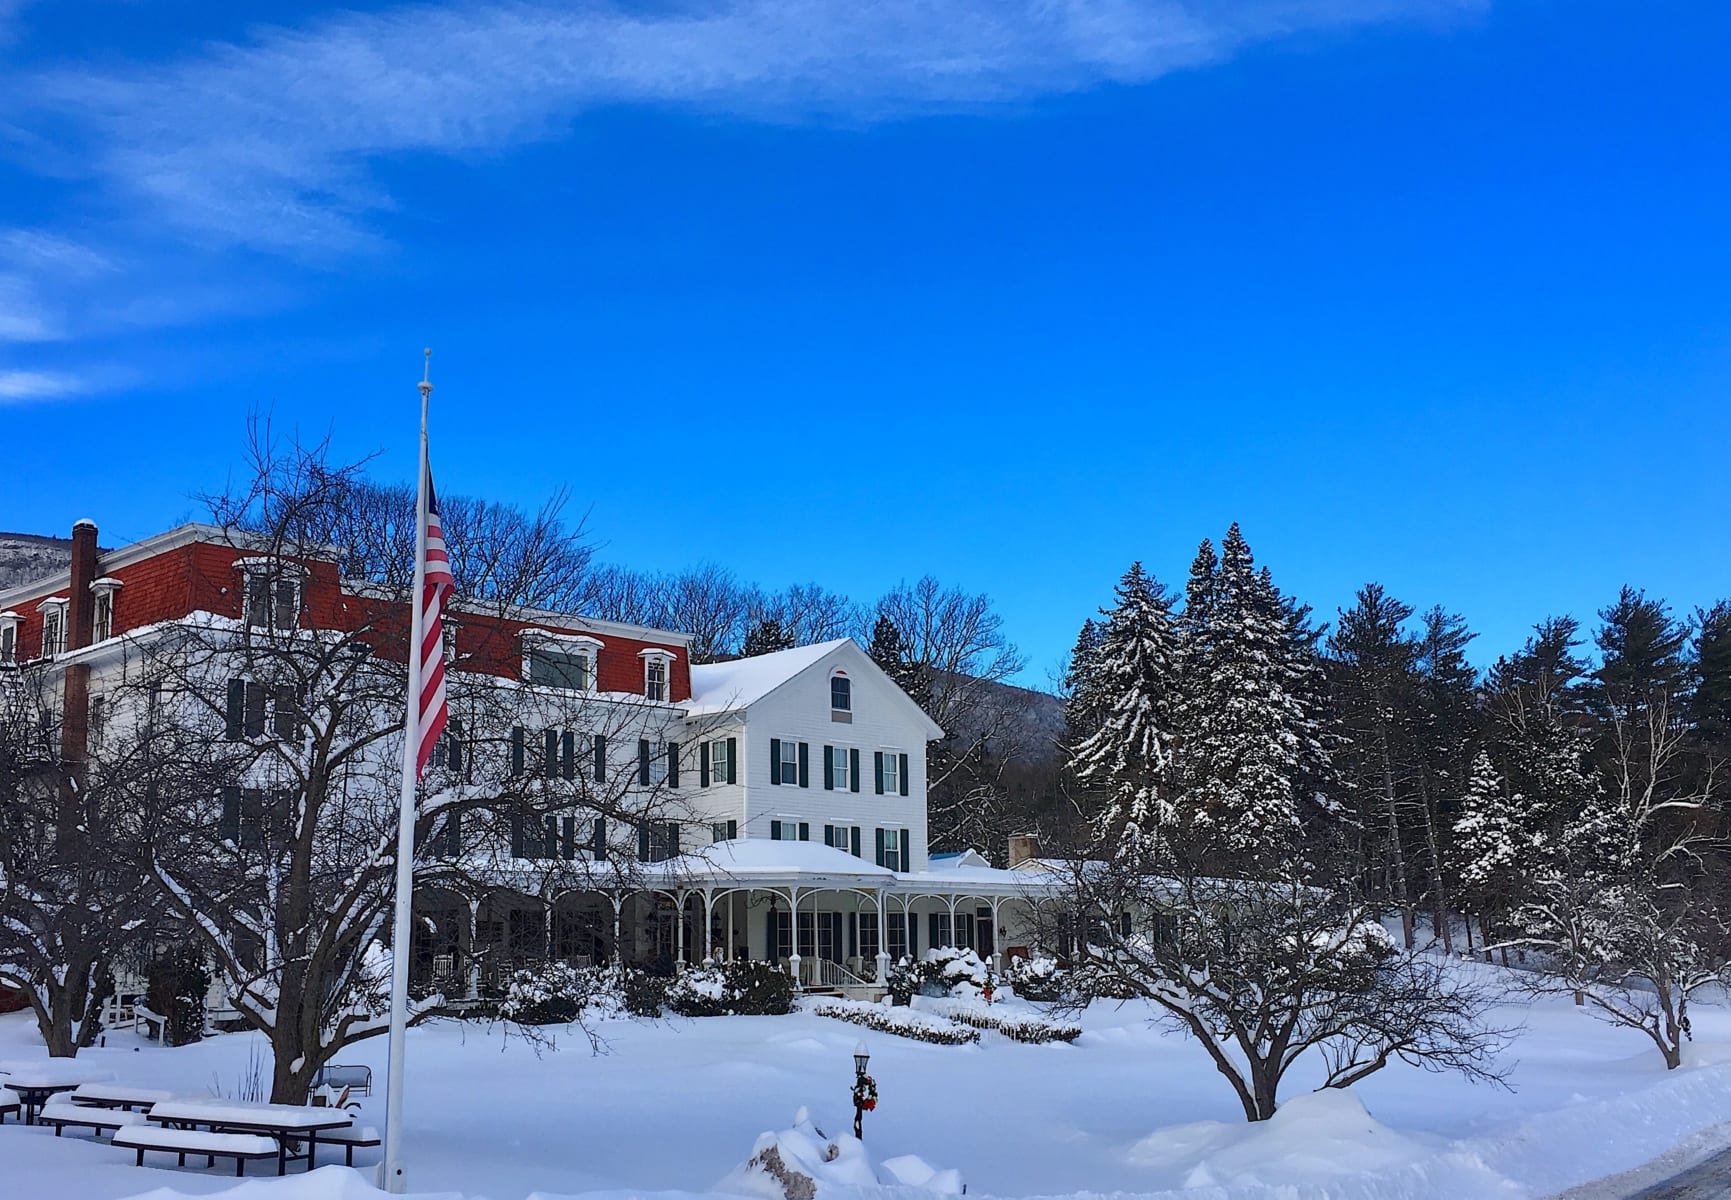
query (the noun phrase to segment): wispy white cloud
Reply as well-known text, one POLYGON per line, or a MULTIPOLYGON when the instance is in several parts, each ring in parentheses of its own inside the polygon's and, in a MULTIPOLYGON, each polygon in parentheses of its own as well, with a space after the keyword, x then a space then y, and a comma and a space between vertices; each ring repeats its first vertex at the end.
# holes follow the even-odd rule
POLYGON ((90 386, 88 380, 68 372, 0 369, 0 404, 8 404, 69 398, 87 392, 90 386))
POLYGON ((382 158, 409 153, 468 155, 554 137, 585 109, 622 104, 678 106, 765 120, 878 119, 1034 98, 1112 83, 1138 83, 1229 57, 1250 45, 1300 33, 1399 20, 1447 18, 1484 7, 1486 0, 929 0, 738 0, 640 10, 538 3, 403 7, 372 14, 342 13, 299 28, 262 28, 243 44, 212 44, 172 64, 105 72, 81 67, 36 74, 18 90, 27 110, 67 122, 90 140, 90 171, 105 184, 196 238, 309 257, 364 246, 376 236, 376 214, 395 205, 372 168, 382 158))

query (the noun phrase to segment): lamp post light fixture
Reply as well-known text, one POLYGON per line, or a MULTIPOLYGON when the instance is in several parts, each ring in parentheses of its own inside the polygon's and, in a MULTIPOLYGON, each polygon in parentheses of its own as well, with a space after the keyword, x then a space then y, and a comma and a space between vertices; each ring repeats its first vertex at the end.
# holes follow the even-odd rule
POLYGON ((867 1072, 869 1054, 863 1041, 856 1045, 853 1057, 856 1072, 852 1096, 855 1110, 854 1121, 854 1137, 863 1141, 863 1113, 874 1110, 877 1103, 877 1090, 875 1082, 867 1072))

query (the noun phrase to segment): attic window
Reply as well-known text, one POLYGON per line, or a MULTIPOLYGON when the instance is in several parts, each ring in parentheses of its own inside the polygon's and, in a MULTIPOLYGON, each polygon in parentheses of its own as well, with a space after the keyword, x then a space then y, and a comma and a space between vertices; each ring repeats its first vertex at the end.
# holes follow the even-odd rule
POLYGON ((831 677, 831 706, 832 712, 841 713, 851 712, 851 682, 845 674, 838 672, 831 677))
POLYGON ((650 648, 639 653, 644 665, 644 696, 651 701, 666 701, 669 697, 669 685, 670 669, 674 656, 672 652, 659 648, 650 648))
POLYGON ((569 691, 594 691, 597 686, 599 653, 604 643, 586 636, 563 636, 539 630, 525 630, 523 634, 524 644, 524 679, 537 686, 569 691))
POLYGON ((17 659, 18 629, 22 620, 21 614, 13 611, 0 612, 0 665, 16 665, 17 659))
POLYGON ((43 617, 41 658, 52 659, 65 653, 67 642, 67 600, 63 598, 53 598, 43 602, 38 608, 43 617))
POLYGON ((97 643, 113 636, 116 593, 122 585, 119 579, 106 577, 94 580, 90 586, 94 594, 92 640, 97 643))
POLYGON ((244 560, 241 565, 245 573, 243 620, 250 629, 293 631, 299 624, 302 600, 302 573, 300 568, 268 559, 244 560))

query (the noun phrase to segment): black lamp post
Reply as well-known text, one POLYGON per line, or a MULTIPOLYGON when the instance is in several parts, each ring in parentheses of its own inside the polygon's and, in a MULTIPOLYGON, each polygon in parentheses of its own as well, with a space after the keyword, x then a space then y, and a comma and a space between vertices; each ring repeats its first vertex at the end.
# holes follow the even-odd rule
POLYGON ((854 1137, 863 1140, 863 1113, 869 1109, 876 1107, 876 1085, 867 1072, 869 1056, 863 1041, 857 1044, 853 1055, 856 1072, 853 1094, 855 1111, 854 1122, 854 1137))

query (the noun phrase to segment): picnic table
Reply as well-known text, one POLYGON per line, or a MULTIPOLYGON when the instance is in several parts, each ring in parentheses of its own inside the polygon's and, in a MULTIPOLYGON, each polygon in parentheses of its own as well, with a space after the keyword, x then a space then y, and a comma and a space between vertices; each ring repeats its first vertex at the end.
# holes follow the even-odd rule
POLYGON ((207 1128, 213 1132, 263 1135, 274 1138, 278 1144, 279 1175, 286 1174, 290 1139, 305 1139, 306 1157, 312 1163, 320 1131, 347 1129, 352 1123, 352 1115, 341 1108, 283 1105, 214 1099, 181 1099, 154 1103, 147 1115, 149 1121, 168 1128, 187 1129, 207 1128))
POLYGON ((136 1109, 148 1109, 155 1104, 172 1099, 173 1093, 163 1090, 137 1087, 106 1082, 83 1083, 71 1092, 70 1099, 74 1104, 88 1107, 132 1111, 136 1109))
POLYGON ((43 1104, 54 1094, 73 1091, 83 1085, 113 1080, 113 1074, 78 1064, 75 1060, 52 1059, 31 1061, 12 1061, 0 1063, 0 1085, 17 1095, 22 1106, 25 1125, 34 1125, 43 1104))

